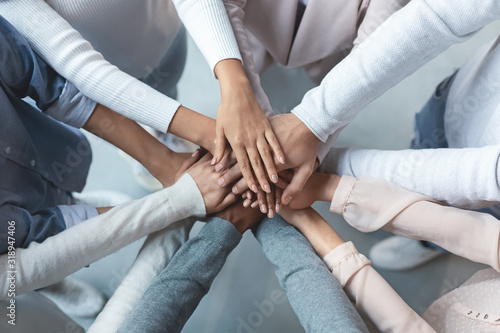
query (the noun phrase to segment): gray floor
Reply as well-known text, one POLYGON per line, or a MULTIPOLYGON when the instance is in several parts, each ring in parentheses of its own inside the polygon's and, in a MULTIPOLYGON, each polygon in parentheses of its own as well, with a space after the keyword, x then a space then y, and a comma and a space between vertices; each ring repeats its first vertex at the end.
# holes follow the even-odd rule
MULTIPOLYGON (((465 61, 477 47, 498 35, 500 24, 495 22, 467 43, 452 48, 389 91, 365 109, 357 119, 343 131, 336 145, 384 149, 403 149, 408 147, 412 137, 413 119, 414 115, 428 99, 437 84, 465 61)), ((270 298, 271 292, 279 287, 272 267, 261 252, 258 244, 250 234, 246 234, 243 241, 231 255, 210 291, 187 324, 182 332, 236 332, 241 321, 246 321, 249 314, 257 310, 254 304, 270 298)), ((408 272, 400 273, 379 271, 412 308, 421 314, 439 296, 459 285, 482 266, 451 255, 446 255, 425 266, 408 272)), ((180 99, 185 105, 214 118, 220 99, 218 84, 195 45, 190 41, 187 67, 179 85, 180 99)), ((117 149, 92 137, 94 159, 86 191, 105 189, 121 191, 137 198, 149 194, 134 181, 130 170, 117 154, 117 149)), ((263 84, 276 110, 288 111, 300 102, 302 94, 314 85, 300 71, 274 66, 263 75, 263 84)), ((136 243, 76 273, 78 277, 88 281, 110 296, 115 290, 133 260, 142 242, 136 243)), ((384 231, 364 235, 348 226, 342 218, 328 212, 328 203, 315 205, 319 211, 345 239, 354 241, 359 250, 366 254, 371 246, 378 240, 388 236, 384 231)), ((288 303, 277 306, 253 332, 304 332, 288 303)), ((87 328, 93 320, 77 319, 87 328)))

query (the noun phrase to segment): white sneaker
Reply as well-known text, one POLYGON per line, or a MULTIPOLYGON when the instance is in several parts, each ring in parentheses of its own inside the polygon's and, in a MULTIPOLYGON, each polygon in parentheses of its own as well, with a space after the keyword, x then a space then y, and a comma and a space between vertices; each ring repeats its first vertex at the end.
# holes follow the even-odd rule
POLYGON ((95 207, 113 207, 133 199, 129 196, 121 192, 102 190, 104 191, 92 191, 80 193, 73 192, 72 194, 76 204, 85 205, 89 205, 95 207))
POLYGON ((71 316, 86 317, 95 317, 104 307, 106 303, 106 299, 104 295, 91 285, 85 282, 69 277, 68 277, 60 282, 40 290, 41 295, 42 294, 56 304, 62 311, 71 316))
MULTIPOLYGON (((134 177, 139 185, 151 192, 159 191, 163 188, 161 182, 151 175, 147 169, 140 163, 124 152, 119 150, 119 155, 129 164, 132 169, 134 177)), ((143 126, 147 131, 158 139, 162 143, 173 151, 179 153, 192 152, 196 150, 197 146, 188 141, 168 133, 162 133, 154 130, 148 127, 143 126)))
POLYGON ((384 269, 396 271, 401 271, 411 269, 423 264, 445 253, 425 246, 419 241, 399 236, 392 236, 377 243, 371 248, 369 256, 374 266, 384 269))

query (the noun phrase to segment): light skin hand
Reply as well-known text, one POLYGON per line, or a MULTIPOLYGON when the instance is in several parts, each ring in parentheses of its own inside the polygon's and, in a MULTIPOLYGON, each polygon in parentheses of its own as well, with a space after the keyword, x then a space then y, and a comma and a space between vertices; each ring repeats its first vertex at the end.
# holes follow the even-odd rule
MULTIPOLYGON (((215 155, 211 163, 214 165, 222 161, 226 147, 226 139, 234 152, 244 178, 251 190, 258 193, 258 184, 265 192, 271 193, 269 179, 275 184, 278 180, 277 172, 273 152, 279 164, 285 163, 285 156, 266 116, 255 98, 253 91, 240 61, 235 59, 227 59, 218 63, 215 68, 215 72, 220 82, 222 101, 217 114, 215 155)), ((222 164, 224 169, 230 166, 222 164)))
MULTIPOLYGON (((200 160, 187 170, 196 183, 203 197, 207 214, 212 214, 220 211, 232 204, 238 199, 238 195, 234 194, 227 188, 221 187, 217 184, 217 180, 220 175, 213 167, 211 164, 212 155, 208 153, 200 159, 200 160)), ((200 154, 199 150, 193 154, 200 154)))
MULTIPOLYGON (((289 168, 293 173, 293 177, 283 193, 281 200, 284 205, 289 204, 292 199, 299 194, 316 167, 317 158, 316 158, 320 142, 312 132, 293 114, 284 114, 275 116, 270 119, 271 125, 287 157, 285 165, 278 165, 278 173, 289 168)), ((240 176, 235 168, 223 176, 221 183, 227 184, 234 183, 240 176)), ((246 184, 242 181, 238 181, 233 188, 233 192, 237 193, 241 193, 246 190, 246 184)))
POLYGON ((293 210, 288 207, 285 207, 280 214, 286 221, 297 228, 309 241, 319 256, 322 258, 338 246, 345 242, 330 225, 314 209, 310 208, 299 210, 293 210))

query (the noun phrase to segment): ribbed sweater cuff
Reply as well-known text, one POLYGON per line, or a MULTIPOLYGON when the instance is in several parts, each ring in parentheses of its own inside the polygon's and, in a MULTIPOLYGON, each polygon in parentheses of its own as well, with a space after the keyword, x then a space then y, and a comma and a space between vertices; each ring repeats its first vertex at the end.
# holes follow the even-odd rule
POLYGON ((202 228, 198 236, 205 237, 211 241, 215 246, 222 248, 235 248, 241 240, 242 236, 234 226, 234 225, 227 221, 216 217, 210 219, 206 225, 202 228))
POLYGON ((309 115, 310 112, 307 111, 305 107, 301 104, 297 106, 290 112, 292 113, 300 119, 309 129, 321 142, 325 143, 327 140, 329 136, 329 134, 322 130, 318 123, 312 119, 309 115))
POLYGON ((163 190, 167 197, 167 201, 172 211, 176 213, 177 217, 184 218, 191 216, 205 216, 206 214, 204 200, 201 193, 198 188, 197 184, 189 174, 185 173, 174 185, 167 189, 163 190))
POLYGON ((173 0, 181 19, 206 59, 213 73, 218 62, 227 59, 237 59, 243 62, 234 33, 223 3, 219 0, 206 0, 202 1, 196 0, 187 1, 173 0))

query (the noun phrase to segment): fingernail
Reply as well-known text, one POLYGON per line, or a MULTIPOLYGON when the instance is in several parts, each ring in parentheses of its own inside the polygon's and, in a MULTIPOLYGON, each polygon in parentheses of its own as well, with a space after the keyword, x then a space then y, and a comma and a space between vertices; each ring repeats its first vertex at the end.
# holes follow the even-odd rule
POLYGON ((225 184, 225 181, 222 177, 218 179, 218 183, 222 188, 225 184))
POLYGON ((280 205, 278 204, 276 204, 275 209, 277 213, 280 211, 280 205))
POLYGON ((273 183, 277 183, 278 182, 278 178, 276 174, 273 174, 271 177, 271 179, 273 183))
POLYGON ((254 184, 252 184, 251 188, 254 193, 257 193, 258 191, 258 189, 256 185, 254 184))
POLYGON ((264 191, 268 193, 272 192, 271 191, 270 186, 267 184, 265 184, 264 187, 264 191))
POLYGON ((221 165, 220 163, 216 165, 215 168, 216 172, 221 172, 223 169, 222 163, 221 165))
POLYGON ((270 210, 269 208, 268 215, 269 218, 273 218, 274 216, 274 212, 271 208, 270 210))
POLYGON ((281 163, 281 164, 285 164, 285 160, 284 157, 280 157, 279 160, 281 163))
POLYGON ((243 205, 246 209, 250 204, 250 201, 249 200, 245 200, 243 204, 243 205))
POLYGON ((285 205, 288 205, 292 199, 292 198, 293 197, 289 196, 285 198, 283 202, 285 205))
POLYGON ((197 150, 193 152, 192 157, 196 157, 200 152, 200 151, 198 148, 197 150))
POLYGON ((262 204, 260 207, 261 212, 265 214, 267 211, 266 205, 262 204))
POLYGON ((217 161, 217 157, 214 156, 211 162, 211 165, 215 165, 215 164, 217 161))
POLYGON ((251 208, 256 208, 258 206, 258 202, 255 202, 251 204, 251 208))
POLYGON ((235 195, 236 194, 238 193, 238 189, 237 186, 233 186, 232 191, 235 195))

